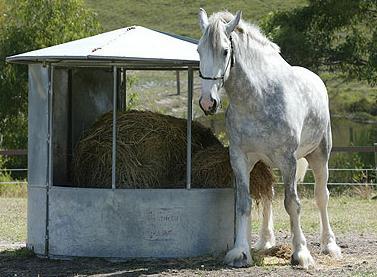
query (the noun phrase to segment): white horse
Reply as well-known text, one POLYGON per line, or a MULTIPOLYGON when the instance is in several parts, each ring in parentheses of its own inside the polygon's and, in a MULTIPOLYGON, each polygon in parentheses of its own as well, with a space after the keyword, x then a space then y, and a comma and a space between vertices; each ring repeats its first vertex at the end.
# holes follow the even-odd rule
MULTIPOLYGON (((314 261, 307 247, 306 241, 300 225, 300 204, 295 177, 298 159, 305 158, 314 172, 315 180, 315 199, 320 212, 321 232, 321 251, 337 258, 341 258, 341 252, 329 223, 327 208, 329 197, 327 188, 328 172, 328 161, 332 144, 328 99, 326 87, 319 77, 305 68, 289 65, 280 55, 279 47, 266 38, 256 27, 241 20, 241 11, 235 16, 227 12, 214 13, 208 20, 206 12, 200 8, 199 16, 200 26, 203 34, 198 45, 198 51, 200 55, 200 75, 202 79, 201 95, 199 103, 205 114, 216 113, 220 105, 219 91, 224 86, 230 103, 226 113, 226 126, 230 139, 230 155, 231 163, 236 179, 236 236, 234 248, 226 254, 225 263, 231 266, 242 267, 252 264, 249 246, 249 221, 251 209, 251 199, 249 195, 249 175, 254 165, 261 160, 267 164, 278 167, 283 177, 285 188, 285 208, 290 217, 293 249, 292 264, 307 268, 314 265, 314 261)), ((264 217, 257 248, 269 248, 275 244, 272 223, 271 201, 264 201, 264 217)))

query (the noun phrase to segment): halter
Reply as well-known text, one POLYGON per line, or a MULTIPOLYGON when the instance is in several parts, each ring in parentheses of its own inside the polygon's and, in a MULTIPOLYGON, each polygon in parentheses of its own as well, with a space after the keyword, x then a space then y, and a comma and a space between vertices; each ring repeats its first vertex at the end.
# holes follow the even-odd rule
POLYGON ((234 65, 234 52, 232 38, 231 36, 229 37, 231 48, 231 56, 228 60, 228 62, 222 75, 217 77, 209 77, 203 76, 199 68, 199 76, 201 79, 208 80, 222 80, 221 85, 222 88, 224 85, 224 76, 229 66, 230 63, 231 67, 231 69, 234 65))

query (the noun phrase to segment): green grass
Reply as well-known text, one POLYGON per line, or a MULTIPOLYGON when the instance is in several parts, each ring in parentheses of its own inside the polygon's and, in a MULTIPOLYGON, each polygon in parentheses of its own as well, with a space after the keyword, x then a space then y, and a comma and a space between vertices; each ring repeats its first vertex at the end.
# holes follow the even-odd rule
POLYGON ((27 185, 22 183, 18 183, 20 184, 0 184, 0 199, 1 197, 10 198, 26 198, 27 196, 27 185))
MULTIPOLYGON (((329 203, 329 213, 330 219, 334 232, 338 234, 357 233, 355 234, 370 233, 377 234, 377 218, 374 213, 377 204, 377 200, 369 200, 361 199, 358 197, 346 197, 331 197, 329 203)), ((313 198, 301 198, 302 207, 301 220, 304 233, 313 234, 319 233, 319 213, 313 198)), ((289 232, 289 217, 285 211, 282 198, 278 197, 273 203, 274 209, 274 227, 276 232, 289 232)), ((253 209, 252 220, 252 227, 253 233, 257 234, 259 226, 258 216, 258 209, 253 209)))
MULTIPOLYGON (((134 85, 127 93, 137 95, 137 101, 132 107, 139 110, 147 110, 179 117, 186 118, 187 110, 187 72, 180 72, 181 91, 181 95, 176 95, 176 73, 172 71, 159 72, 153 71, 131 71, 128 76, 133 76, 137 79, 134 85)), ((195 118, 204 115, 198 105, 200 81, 198 77, 194 77, 193 113, 195 118)))
POLYGON ((26 220, 27 198, 0 198, 0 241, 11 242, 21 242, 26 240, 26 220))
MULTIPOLYGON (((13 197, 18 198, 27 196, 27 185, 24 183, 13 183, 18 181, 14 180, 9 174, 0 173, 0 183, 0 197, 9 197, 7 198, 13 197), (11 183, 6 183, 9 182, 11 183)), ((1 164, 0 167, 1 169, 1 164)), ((26 180, 21 180, 24 181, 26 180)))
POLYGON ((98 0, 85 0, 88 6, 97 12, 99 20, 105 31, 111 30, 133 25, 139 25, 150 28, 161 30, 191 37, 198 38, 200 34, 197 17, 197 14, 200 7, 204 8, 209 15, 215 12, 226 9, 233 13, 241 9, 243 13, 243 17, 247 20, 255 22, 263 16, 272 11, 292 9, 293 8, 306 5, 307 0, 288 0, 284 1, 274 0, 262 1, 256 0, 242 1, 238 0, 232 1, 200 1, 196 0, 190 1, 182 1, 175 0, 171 1, 157 0, 150 1, 144 0, 127 0, 129 1, 119 0, 106 1, 98 0))

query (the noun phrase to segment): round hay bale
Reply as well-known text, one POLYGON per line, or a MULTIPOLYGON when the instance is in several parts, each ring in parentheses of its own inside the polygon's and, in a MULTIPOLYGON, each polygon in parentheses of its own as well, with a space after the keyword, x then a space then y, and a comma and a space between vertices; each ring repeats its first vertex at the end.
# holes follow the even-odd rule
MULTIPOLYGON (((118 188, 154 188, 183 187, 185 174, 187 140, 186 135, 187 120, 147 111, 128 111, 117 113, 117 137, 116 172, 118 188)), ((85 187, 111 188, 112 172, 112 111, 101 117, 90 129, 85 132, 75 147, 72 166, 74 186, 85 187)), ((192 129, 192 148, 193 154, 211 145, 222 145, 209 129, 197 122, 193 122, 192 129)))
MULTIPOLYGON (((230 162, 228 147, 227 149, 221 145, 213 145, 197 152, 193 156, 192 181, 192 186, 196 188, 206 188, 210 187, 217 188, 221 188, 232 187, 233 173, 230 162)), ((250 191, 253 198, 258 201, 265 197, 272 199, 274 178, 271 168, 262 162, 258 162, 253 169, 250 175, 250 191)))

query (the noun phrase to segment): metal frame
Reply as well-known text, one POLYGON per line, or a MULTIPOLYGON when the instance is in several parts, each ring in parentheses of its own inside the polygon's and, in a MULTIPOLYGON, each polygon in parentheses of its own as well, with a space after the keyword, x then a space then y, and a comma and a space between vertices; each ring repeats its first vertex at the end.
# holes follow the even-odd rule
POLYGON ((187 111, 187 157, 186 180, 186 189, 191 190, 192 158, 192 149, 191 145, 192 141, 192 111, 193 89, 194 76, 193 72, 198 69, 198 64, 186 65, 171 64, 166 67, 164 63, 157 66, 149 65, 147 66, 139 64, 111 63, 110 64, 96 63, 91 65, 84 63, 77 64, 67 63, 53 63, 49 62, 44 65, 49 67, 48 110, 48 138, 47 142, 48 146, 48 173, 46 183, 46 223, 45 230, 46 234, 45 239, 45 256, 50 258, 49 249, 49 225, 50 217, 49 213, 50 199, 49 195, 51 186, 53 186, 53 153, 52 148, 53 115, 54 67, 62 68, 84 67, 88 68, 93 67, 104 67, 111 68, 113 72, 113 124, 112 137, 113 141, 112 150, 112 190, 116 190, 116 153, 117 119, 118 87, 118 69, 122 68, 124 73, 123 77, 124 85, 124 99, 127 99, 126 90, 126 82, 127 78, 126 73, 127 70, 149 70, 172 71, 188 71, 188 88, 187 111))
POLYGON ((136 68, 140 69, 153 68, 161 68, 182 69, 186 69, 190 66, 199 68, 199 61, 172 60, 158 59, 130 59, 119 57, 113 57, 106 59, 106 57, 99 59, 100 58, 85 57, 81 59, 76 57, 43 57, 43 59, 35 59, 35 56, 31 59, 25 59, 11 58, 10 57, 6 58, 7 62, 22 64, 31 64, 35 63, 40 64, 53 64, 66 67, 110 67, 116 65, 120 67, 122 65, 128 68, 136 68))

